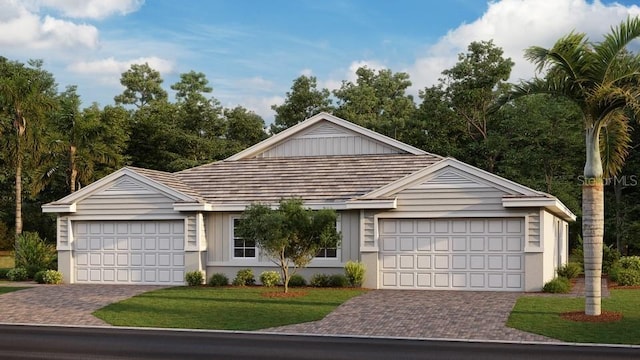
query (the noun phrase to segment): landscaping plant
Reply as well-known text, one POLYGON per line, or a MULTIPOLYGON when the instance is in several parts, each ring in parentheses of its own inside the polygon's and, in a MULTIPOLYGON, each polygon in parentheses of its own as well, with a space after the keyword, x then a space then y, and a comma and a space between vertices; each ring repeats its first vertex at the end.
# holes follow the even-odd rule
POLYGON ((185 282, 186 280, 188 286, 199 286, 203 284, 204 282, 204 274, 200 271, 190 271, 192 272, 187 272, 185 275, 185 282))
POLYGON ((211 286, 216 287, 225 286, 229 285, 229 280, 227 276, 222 273, 214 273, 210 278, 208 284, 211 286))
POLYGON ((11 269, 7 272, 7 276, 8 280, 13 281, 24 281, 28 279, 29 278, 26 268, 17 267, 13 269, 11 269))
POLYGON ((571 284, 568 278, 562 277, 557 277, 543 285, 543 292, 552 293, 568 293, 571 289, 571 284))
POLYGON ((247 268, 248 269, 243 269, 238 271, 232 283, 235 286, 247 286, 254 285, 255 283, 255 278, 252 270, 247 268))
POLYGON ((581 264, 574 262, 570 262, 558 268, 556 272, 558 277, 563 277, 568 279, 572 279, 577 277, 582 271, 582 269, 581 264))
POLYGON ((281 280, 280 274, 278 272, 274 271, 263 271, 260 275, 260 280, 263 286, 268 287, 273 287, 279 284, 281 280))
POLYGON ((303 276, 299 274, 292 274, 289 280, 289 286, 292 287, 303 287, 307 285, 307 282, 303 276))
POLYGON ((63 276, 62 273, 56 270, 45 270, 42 276, 43 283, 46 284, 62 284, 63 280, 63 276))
POLYGON ((54 266, 57 256, 56 247, 52 244, 47 243, 35 232, 25 232, 17 237, 15 247, 15 260, 16 268, 24 268, 27 272, 27 277, 32 279, 38 271, 52 269, 54 266))
POLYGON ((360 262, 348 261, 345 265, 344 269, 345 271, 345 275, 347 279, 350 286, 355 287, 361 287, 363 283, 366 269, 364 264, 360 262))

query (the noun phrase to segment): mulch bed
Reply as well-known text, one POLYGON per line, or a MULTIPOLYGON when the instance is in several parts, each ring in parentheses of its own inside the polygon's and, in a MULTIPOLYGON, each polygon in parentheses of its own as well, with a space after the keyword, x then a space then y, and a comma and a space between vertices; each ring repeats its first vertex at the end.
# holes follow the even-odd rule
POLYGON ((599 316, 595 316, 587 315, 583 311, 579 311, 567 312, 560 314, 563 319, 578 322, 615 322, 621 320, 623 316, 622 313, 610 311, 605 311, 603 310, 599 316))
POLYGON ((269 298, 293 298, 306 296, 309 293, 305 291, 298 291, 285 293, 282 291, 278 291, 280 292, 265 292, 261 293, 261 296, 269 298))

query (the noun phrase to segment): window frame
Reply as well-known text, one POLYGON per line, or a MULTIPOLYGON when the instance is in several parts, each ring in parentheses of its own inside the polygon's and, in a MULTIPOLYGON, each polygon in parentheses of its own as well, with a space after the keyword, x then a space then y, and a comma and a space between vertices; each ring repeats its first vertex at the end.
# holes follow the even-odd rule
MULTIPOLYGON (((318 251, 324 251, 325 255, 326 255, 327 251, 330 250, 335 249, 335 256, 318 256, 314 256, 313 261, 317 260, 324 261, 326 260, 331 261, 341 260, 341 254, 342 240, 335 248, 333 247, 328 247, 322 248, 318 251)), ((340 232, 341 230, 341 214, 337 214, 336 221, 336 231, 340 232)))
POLYGON ((246 246, 246 240, 240 238, 235 235, 236 222, 241 220, 241 216, 230 216, 230 231, 229 229, 230 236, 230 247, 231 259, 236 260, 258 260, 258 247, 254 241, 254 246, 250 247, 246 246), (246 256, 236 256, 236 249, 242 249, 245 254, 247 250, 252 248, 254 249, 254 257, 246 256), (245 243, 243 247, 236 247, 236 240, 241 240, 245 243))

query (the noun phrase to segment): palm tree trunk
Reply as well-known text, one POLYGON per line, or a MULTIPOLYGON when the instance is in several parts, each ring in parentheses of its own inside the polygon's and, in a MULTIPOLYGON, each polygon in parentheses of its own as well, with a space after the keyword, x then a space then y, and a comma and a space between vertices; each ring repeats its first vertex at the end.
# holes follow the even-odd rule
POLYGON ((584 171, 584 182, 582 186, 582 209, 583 213, 582 224, 585 280, 585 314, 596 316, 601 315, 601 283, 604 225, 604 207, 603 176, 599 145, 599 128, 593 127, 586 129, 586 161, 584 171))
POLYGON ((76 191, 76 187, 77 175, 78 173, 76 163, 75 161, 77 148, 73 145, 71 145, 69 151, 69 160, 70 180, 69 178, 70 184, 70 192, 72 193, 76 191))
POLYGON ((18 152, 16 161, 15 186, 15 230, 16 238, 22 234, 23 227, 22 214, 22 156, 18 152))
POLYGON ((604 227, 604 208, 603 187, 602 183, 597 183, 591 184, 585 183, 582 187, 583 204, 582 206, 583 214, 582 225, 584 257, 585 285, 585 315, 601 315, 601 281, 604 227))

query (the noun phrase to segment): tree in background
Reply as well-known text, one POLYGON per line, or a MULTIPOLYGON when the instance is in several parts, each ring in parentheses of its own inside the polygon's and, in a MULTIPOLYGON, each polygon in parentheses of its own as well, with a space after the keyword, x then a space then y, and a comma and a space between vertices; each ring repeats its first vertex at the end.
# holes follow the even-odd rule
POLYGON ((290 92, 287 92, 285 100, 282 105, 272 105, 272 110, 276 112, 274 123, 270 126, 271 133, 277 133, 294 125, 321 112, 329 112, 333 109, 329 90, 325 88, 318 90, 316 77, 302 75, 294 80, 290 92))
POLYGON ((155 101, 167 101, 167 93, 161 86, 163 81, 159 72, 153 69, 146 63, 144 64, 132 64, 129 70, 122 74, 120 82, 125 88, 123 93, 114 97, 115 105, 133 105, 139 109, 155 101))
POLYGON ((224 109, 224 115, 226 122, 226 138, 229 143, 231 154, 230 152, 229 156, 253 145, 267 138, 265 131, 265 123, 263 119, 253 111, 250 111, 243 107, 238 106, 232 109, 224 109))
POLYGON ((322 248, 337 247, 342 236, 336 229, 336 223, 337 215, 334 209, 325 209, 316 211, 303 208, 303 202, 299 199, 291 199, 289 200, 281 200, 279 207, 275 209, 263 204, 253 204, 248 207, 243 214, 242 219, 236 231, 238 236, 246 240, 254 241, 261 251, 280 267, 284 286, 284 293, 288 292, 288 285, 290 277, 295 274, 298 269, 306 267, 322 248))
POLYGON ((407 123, 414 117, 415 107, 412 95, 406 95, 406 91, 411 85, 408 74, 403 72, 395 73, 388 69, 376 71, 362 66, 356 71, 357 79, 355 84, 349 81, 343 81, 340 89, 334 90, 333 94, 338 98, 338 105, 335 111, 335 115, 372 130, 404 142, 407 123))
POLYGON ((640 57, 630 54, 626 47, 632 41, 640 37, 640 18, 633 18, 621 23, 607 34, 602 42, 596 43, 589 41, 584 33, 571 33, 559 39, 550 49, 534 46, 527 49, 525 53, 526 58, 536 64, 538 71, 547 71, 545 79, 535 79, 516 86, 509 96, 504 98, 499 104, 514 98, 539 93, 545 93, 564 97, 576 104, 581 110, 585 139, 586 159, 582 181, 582 229, 584 245, 585 289, 585 314, 594 316, 601 315, 601 280, 603 249, 604 216, 603 179, 618 174, 627 156, 630 142, 630 116, 640 116, 640 57))
POLYGON ((23 167, 25 160, 34 160, 42 151, 42 142, 46 128, 46 112, 52 110, 55 106, 55 84, 53 76, 42 68, 42 61, 36 60, 29 61, 27 66, 19 62, 10 61, 5 58, 0 57, 0 109, 2 113, 2 126, 3 148, 9 155, 6 159, 14 170, 15 178, 15 236, 21 235, 23 229, 22 208, 23 184, 23 167))
POLYGON ((458 61, 455 66, 442 72, 444 78, 440 79, 440 88, 444 90, 444 100, 451 108, 455 115, 454 119, 463 123, 467 133, 468 151, 463 160, 469 163, 485 169, 491 172, 495 172, 496 164, 499 160, 501 146, 499 137, 492 136, 495 125, 489 110, 497 97, 509 87, 505 82, 509 77, 514 64, 509 58, 505 59, 501 48, 495 46, 492 41, 482 41, 480 42, 473 42, 467 47, 468 53, 458 54, 458 61))

